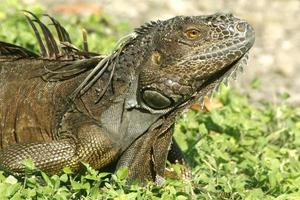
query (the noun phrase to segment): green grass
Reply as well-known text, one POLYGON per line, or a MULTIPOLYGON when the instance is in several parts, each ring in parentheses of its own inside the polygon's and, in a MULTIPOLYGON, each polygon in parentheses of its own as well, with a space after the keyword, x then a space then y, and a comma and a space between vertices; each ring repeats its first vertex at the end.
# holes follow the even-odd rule
MULTIPOLYGON (((67 29, 70 34, 71 39, 74 44, 82 49, 82 29, 84 28, 88 33, 89 50, 104 54, 109 52, 114 48, 115 44, 125 33, 129 31, 128 24, 125 22, 116 21, 106 14, 96 15, 92 15, 84 17, 76 16, 60 16, 59 20, 63 26, 67 29)), ((45 8, 41 7, 40 5, 26 6, 22 5, 18 0, 8 0, 7 3, 1 4, 0 9, 0 40, 19 45, 35 51, 35 52, 39 52, 38 44, 33 32, 23 13, 23 10, 27 10, 34 13, 55 33, 54 27, 51 25, 51 21, 46 17, 42 15, 47 13, 45 8)))
MULTIPOLYGON (((300 198, 300 109, 287 105, 284 98, 289 98, 285 94, 280 104, 274 104, 267 102, 256 102, 255 106, 249 102, 247 95, 242 95, 223 86, 220 92, 214 97, 223 103, 223 107, 207 112, 189 111, 178 121, 174 135, 185 153, 193 172, 192 181, 188 182, 177 180, 167 179, 160 185, 149 183, 143 187, 136 184, 128 185, 125 180, 127 173, 127 169, 122 169, 115 174, 110 175, 96 171, 85 165, 82 174, 73 174, 68 168, 60 175, 49 176, 35 169, 29 161, 25 162, 28 172, 22 180, 10 175, 7 175, 0 171, 0 199, 76 199, 80 198, 85 199, 182 199, 275 199, 280 200, 300 198)), ((67 18, 61 17, 60 20, 72 34, 74 43, 80 46, 82 37, 74 38, 76 36, 81 36, 80 29, 83 27, 90 31, 89 41, 91 49, 98 52, 108 52, 119 38, 128 31, 127 23, 111 23, 112 19, 107 16, 91 16, 83 18, 73 16, 67 18)), ((38 51, 33 34, 23 16, 15 10, 25 8, 16 1, 11 1, 0 8, 0 40, 19 44, 33 50, 38 51)), ((44 13, 44 9, 38 5, 27 8, 38 14, 44 13)), ((179 166, 175 165, 174 169, 178 171, 179 166)))

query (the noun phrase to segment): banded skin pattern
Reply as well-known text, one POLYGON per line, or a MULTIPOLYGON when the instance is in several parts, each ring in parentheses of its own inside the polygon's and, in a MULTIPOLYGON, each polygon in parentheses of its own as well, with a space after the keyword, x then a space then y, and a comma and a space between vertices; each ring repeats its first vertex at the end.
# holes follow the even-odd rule
POLYGON ((34 14, 26 11, 25 15, 39 42, 41 53, 37 54, 14 44, 0 42, 0 98, 1 102, 0 121, 0 169, 22 174, 24 168, 20 161, 31 158, 38 168, 50 174, 59 173, 66 165, 75 171, 79 170, 82 161, 100 170, 108 169, 113 170, 123 167, 129 167, 129 179, 157 180, 164 176, 166 159, 172 162, 184 162, 183 155, 172 136, 174 124, 180 113, 212 91, 225 79, 230 77, 245 66, 248 58, 248 52, 254 43, 254 30, 248 23, 229 14, 220 13, 206 16, 178 16, 164 21, 150 22, 138 28, 124 39, 110 55, 103 55, 89 51, 85 40, 84 50, 80 50, 73 45, 67 32, 54 18, 47 16, 52 21, 59 40, 54 39, 53 35, 46 25, 34 14))

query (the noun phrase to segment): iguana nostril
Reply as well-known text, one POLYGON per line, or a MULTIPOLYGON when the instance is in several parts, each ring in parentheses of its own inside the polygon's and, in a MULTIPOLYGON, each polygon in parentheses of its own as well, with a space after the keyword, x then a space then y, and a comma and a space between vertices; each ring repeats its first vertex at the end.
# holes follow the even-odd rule
POLYGON ((246 29, 246 24, 243 22, 241 22, 236 25, 236 29, 241 32, 244 32, 246 29))
POLYGON ((227 29, 231 34, 234 34, 235 33, 235 29, 233 25, 229 25, 227 29))
POLYGON ((217 21, 225 21, 227 18, 226 14, 221 13, 218 17, 217 15, 217 21))

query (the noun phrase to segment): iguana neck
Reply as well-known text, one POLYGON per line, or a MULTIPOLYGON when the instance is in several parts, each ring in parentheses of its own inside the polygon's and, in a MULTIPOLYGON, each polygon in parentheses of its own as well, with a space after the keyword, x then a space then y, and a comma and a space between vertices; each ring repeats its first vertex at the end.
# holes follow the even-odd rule
MULTIPOLYGON (((87 92, 76 100, 76 106, 80 111, 85 113, 96 119, 100 117, 102 112, 104 111, 114 103, 119 100, 128 96, 136 97, 136 88, 138 79, 139 67, 143 64, 144 58, 148 55, 151 50, 149 47, 151 45, 143 40, 137 38, 127 45, 121 53, 119 57, 115 62, 117 61, 113 78, 107 90, 104 95, 99 102, 95 103, 98 96, 101 91, 109 78, 111 70, 110 68, 104 73, 102 77, 97 80, 87 92)), ((90 71, 86 73, 87 76, 90 72, 90 71)))

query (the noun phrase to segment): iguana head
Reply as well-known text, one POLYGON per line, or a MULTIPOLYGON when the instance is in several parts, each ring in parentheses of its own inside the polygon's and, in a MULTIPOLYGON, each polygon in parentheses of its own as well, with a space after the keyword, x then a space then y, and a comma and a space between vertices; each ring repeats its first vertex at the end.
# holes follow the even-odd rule
POLYGON ((254 43, 254 30, 247 22, 234 17, 230 14, 216 14, 205 16, 180 16, 164 21, 153 22, 142 27, 136 30, 137 36, 141 46, 146 52, 140 66, 138 85, 139 102, 147 109, 153 112, 165 112, 193 98, 199 98, 219 83, 226 77, 230 76, 238 67, 242 67, 247 58, 247 53, 254 43))

